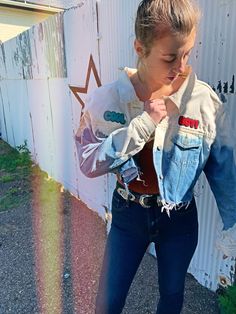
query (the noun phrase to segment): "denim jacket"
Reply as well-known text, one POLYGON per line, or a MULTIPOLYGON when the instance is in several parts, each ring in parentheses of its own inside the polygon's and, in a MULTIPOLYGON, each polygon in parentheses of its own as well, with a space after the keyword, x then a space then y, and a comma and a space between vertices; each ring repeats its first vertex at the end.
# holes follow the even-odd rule
POLYGON ((167 110, 167 117, 157 124, 151 118, 148 113, 144 111, 144 103, 137 98, 134 88, 129 78, 129 74, 137 70, 124 68, 118 80, 100 87, 88 95, 79 129, 75 137, 81 171, 88 177, 96 177, 110 172, 117 173, 126 185, 139 177, 139 170, 133 157, 142 150, 147 141, 154 139, 153 152, 153 157, 163 208, 168 212, 180 204, 190 202, 193 196, 193 190, 200 173, 204 171, 216 200, 223 224, 223 229, 220 233, 217 246, 228 256, 236 256, 236 159, 235 144, 229 130, 225 108, 209 85, 197 79, 196 75, 192 71, 187 77, 177 92, 165 98, 167 110))

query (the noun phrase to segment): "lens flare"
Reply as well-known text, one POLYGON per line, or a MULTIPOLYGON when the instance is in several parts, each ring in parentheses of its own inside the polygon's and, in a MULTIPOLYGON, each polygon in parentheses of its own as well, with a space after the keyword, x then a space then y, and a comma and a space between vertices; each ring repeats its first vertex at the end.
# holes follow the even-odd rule
POLYGON ((33 221, 35 240, 35 272, 38 300, 39 312, 47 314, 52 313, 62 314, 62 280, 63 258, 63 221, 61 195, 59 184, 58 184, 51 180, 48 180, 46 176, 38 171, 38 173, 33 180, 33 221))

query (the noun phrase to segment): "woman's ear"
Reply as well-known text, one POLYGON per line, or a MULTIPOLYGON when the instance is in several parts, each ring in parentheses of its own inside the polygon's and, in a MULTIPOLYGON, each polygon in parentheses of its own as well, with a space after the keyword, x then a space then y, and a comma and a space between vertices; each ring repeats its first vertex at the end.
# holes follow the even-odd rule
POLYGON ((142 43, 137 39, 135 39, 134 43, 134 47, 137 54, 140 58, 144 56, 144 49, 142 43))

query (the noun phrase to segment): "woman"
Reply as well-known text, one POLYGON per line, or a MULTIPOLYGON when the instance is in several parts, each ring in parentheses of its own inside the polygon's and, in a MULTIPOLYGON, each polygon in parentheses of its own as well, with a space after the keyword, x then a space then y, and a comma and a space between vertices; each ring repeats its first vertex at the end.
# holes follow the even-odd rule
POLYGON ((117 185, 113 195, 112 206, 112 223, 106 246, 96 303, 96 314, 112 314, 121 313, 133 278, 150 242, 154 242, 157 258, 160 297, 156 314, 176 314, 181 312, 183 301, 185 275, 197 245, 198 233, 198 224, 196 204, 193 195, 193 188, 200 174, 204 170, 215 196, 224 225, 223 238, 230 239, 231 251, 224 248, 227 254, 235 254, 235 239, 230 238, 236 230, 236 171, 232 139, 227 135, 224 108, 216 95, 208 85, 198 80, 187 62, 195 42, 199 13, 198 8, 189 0, 144 0, 139 4, 135 25, 136 38, 134 45, 138 58, 137 70, 125 68, 119 80, 101 87, 89 95, 76 139, 81 170, 87 177, 95 177, 110 172, 117 174, 117 185))

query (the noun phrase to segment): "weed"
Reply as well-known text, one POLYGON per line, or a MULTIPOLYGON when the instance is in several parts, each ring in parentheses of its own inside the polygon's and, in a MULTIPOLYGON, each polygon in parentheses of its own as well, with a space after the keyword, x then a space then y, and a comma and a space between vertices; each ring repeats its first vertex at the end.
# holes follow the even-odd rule
POLYGON ((0 212, 15 208, 25 203, 29 198, 29 194, 27 193, 20 193, 22 192, 18 189, 20 188, 12 188, 5 192, 4 194, 0 199, 0 212))
POLYGON ((30 176, 32 169, 32 165, 31 156, 27 146, 26 140, 23 145, 17 146, 17 149, 12 148, 6 143, 1 140, 0 145, 1 150, 0 153, 0 212, 16 207, 23 203, 27 200, 30 193, 30 176))
POLYGON ((219 302, 221 313, 222 314, 235 314, 236 312, 236 285, 232 285, 234 286, 230 286, 223 291, 222 295, 219 296, 219 302))
POLYGON ((16 145, 16 149, 21 153, 24 153, 30 155, 30 152, 27 146, 27 140, 24 140, 24 144, 17 146, 16 145))
POLYGON ((17 149, 11 148, 9 145, 6 150, 6 151, 7 152, 0 155, 0 170, 3 170, 9 172, 14 172, 18 170, 19 170, 19 168, 23 169, 32 165, 31 156, 29 151, 26 145, 26 141, 25 140, 25 144, 20 146, 17 146, 17 149))
POLYGON ((0 183, 6 183, 11 182, 15 180, 14 176, 10 174, 7 174, 0 177, 0 183))

